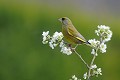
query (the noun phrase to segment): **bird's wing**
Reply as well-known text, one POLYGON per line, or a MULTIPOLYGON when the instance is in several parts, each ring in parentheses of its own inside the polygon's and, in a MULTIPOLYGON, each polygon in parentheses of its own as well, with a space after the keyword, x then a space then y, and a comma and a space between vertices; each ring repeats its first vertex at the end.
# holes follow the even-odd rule
POLYGON ((70 26, 67 28, 68 32, 68 34, 83 42, 86 42, 86 40, 76 29, 72 24, 71 26, 70 26))

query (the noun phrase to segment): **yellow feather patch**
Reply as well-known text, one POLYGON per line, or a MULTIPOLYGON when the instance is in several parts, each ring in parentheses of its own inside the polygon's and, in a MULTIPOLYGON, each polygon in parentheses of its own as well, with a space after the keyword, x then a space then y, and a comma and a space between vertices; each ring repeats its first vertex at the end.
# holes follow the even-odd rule
POLYGON ((70 35, 83 42, 87 42, 82 39, 78 37, 76 37, 73 35, 68 31, 69 35, 70 35))
POLYGON ((78 37, 75 37, 81 41, 85 42, 87 42, 82 39, 78 37))

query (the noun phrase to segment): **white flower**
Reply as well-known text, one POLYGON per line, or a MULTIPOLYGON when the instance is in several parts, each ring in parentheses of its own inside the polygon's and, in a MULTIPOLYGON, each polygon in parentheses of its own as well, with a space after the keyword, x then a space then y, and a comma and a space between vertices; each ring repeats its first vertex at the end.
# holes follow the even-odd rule
POLYGON ((55 32, 52 37, 52 41, 54 42, 58 41, 58 42, 62 40, 63 36, 62 32, 55 32))
POLYGON ((42 43, 45 44, 47 44, 49 39, 50 39, 50 36, 48 35, 49 33, 49 31, 45 32, 42 33, 43 39, 42 43))
POLYGON ((99 26, 98 24, 98 29, 102 30, 100 31, 109 30, 111 28, 109 26, 101 25, 99 26))
POLYGON ((45 41, 46 40, 49 33, 49 31, 45 32, 43 32, 42 36, 43 34, 43 41, 45 41))
POLYGON ((65 46, 63 39, 62 41, 61 41, 59 46, 61 47, 65 46))
POLYGON ((95 50, 93 49, 92 48, 91 54, 95 55, 93 54, 95 54, 95 50))
POLYGON ((95 49, 92 49, 91 54, 98 56, 98 55, 95 51, 95 49))
POLYGON ((53 49, 60 43, 54 42, 52 40, 49 42, 49 46, 53 49))
POLYGON ((98 68, 97 67, 96 65, 92 65, 91 68, 92 69, 98 68))
POLYGON ((102 75, 102 71, 101 68, 96 68, 98 69, 93 71, 93 75, 97 75, 95 76, 98 77, 98 75, 102 75))
POLYGON ((52 40, 50 43, 49 41, 49 45, 53 50, 54 48, 54 46, 52 40))
POLYGON ((61 49, 61 52, 68 55, 72 54, 71 48, 70 47, 66 47, 66 44, 65 46, 63 39, 60 43, 60 45, 59 45, 61 49))
POLYGON ((95 30, 95 34, 96 32, 97 36, 101 36, 104 42, 106 42, 110 40, 111 40, 112 35, 112 31, 111 31, 109 26, 101 25, 99 26, 98 24, 98 30, 95 30))
POLYGON ((73 78, 68 80, 80 80, 82 79, 78 79, 74 74, 72 77, 73 78))
POLYGON ((100 72, 102 72, 101 68, 98 68, 97 71, 98 74, 102 75, 102 73, 100 72))
POLYGON ((97 48, 97 47, 100 43, 100 41, 93 39, 92 39, 88 40, 88 41, 91 45, 93 48, 97 48))
POLYGON ((100 46, 100 51, 103 53, 107 52, 106 51, 107 45, 103 43, 101 43, 100 46))
POLYGON ((44 31, 42 35, 44 36, 47 36, 49 33, 49 31, 45 32, 44 31))
POLYGON ((72 79, 77 80, 77 78, 74 74, 72 77, 72 79))
POLYGON ((88 77, 87 73, 87 71, 83 76, 84 79, 87 79, 87 75, 88 77))
POLYGON ((72 78, 76 78, 75 74, 74 76, 73 74, 72 78))
POLYGON ((72 54, 72 52, 70 48, 71 47, 67 47, 63 46, 61 48, 61 52, 65 54, 70 55, 72 54))
POLYGON ((50 41, 49 44, 49 46, 53 49, 60 43, 63 37, 63 36, 62 32, 55 32, 49 41, 50 41))
POLYGON ((74 78, 74 80, 79 80, 76 78, 78 77, 74 78))
POLYGON ((49 42, 47 41, 42 41, 43 44, 47 44, 49 42))
POLYGON ((106 42, 110 40, 111 40, 112 35, 112 31, 108 30, 107 32, 106 30, 106 36, 102 37, 105 39, 102 41, 106 42))
POLYGON ((95 30, 95 32, 98 36, 102 36, 100 35, 105 34, 103 33, 111 28, 109 27, 104 25, 100 25, 100 27, 98 24, 98 30, 95 30))

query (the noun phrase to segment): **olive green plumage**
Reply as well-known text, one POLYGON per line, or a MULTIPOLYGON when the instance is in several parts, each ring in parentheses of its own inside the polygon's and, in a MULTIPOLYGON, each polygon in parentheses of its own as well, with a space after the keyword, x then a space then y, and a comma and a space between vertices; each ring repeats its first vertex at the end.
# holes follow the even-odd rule
POLYGON ((63 17, 58 20, 62 23, 62 32, 64 36, 64 37, 68 43, 73 44, 81 44, 85 43, 88 44, 87 40, 79 33, 72 23, 70 19, 66 17, 63 17))

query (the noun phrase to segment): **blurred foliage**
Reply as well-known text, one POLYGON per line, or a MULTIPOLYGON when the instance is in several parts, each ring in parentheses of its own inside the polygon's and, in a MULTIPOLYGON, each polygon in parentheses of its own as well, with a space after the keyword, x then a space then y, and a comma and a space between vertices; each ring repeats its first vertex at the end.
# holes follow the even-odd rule
MULTIPOLYGON (((67 80, 72 77, 71 76, 75 74, 78 77, 83 75, 86 70, 85 66, 78 57, 74 54, 68 56, 60 53, 60 49, 58 47, 54 50, 50 49, 51 48, 47 45, 43 45, 42 42, 42 32, 45 31, 49 30, 51 35, 53 32, 57 31, 61 31, 61 25, 57 19, 64 16, 68 16, 73 22, 77 29, 84 35, 86 39, 97 38, 94 33, 94 29, 95 30, 97 25, 104 24, 110 26, 112 31, 113 31, 113 37, 112 39, 108 44, 107 54, 100 54, 96 60, 96 64, 100 67, 101 67, 103 71, 103 75, 99 76, 99 80, 119 80, 120 71, 119 56, 120 56, 119 52, 119 48, 120 34, 119 30, 120 22, 119 24, 120 19, 119 17, 117 18, 113 16, 106 14, 101 19, 101 20, 94 15, 80 11, 76 11, 73 7, 67 8, 60 8, 58 9, 52 6, 50 6, 46 4, 38 3, 34 4, 36 3, 9 2, 1 1, 0 4, 0 80, 67 80), (77 27, 80 26, 82 27, 77 27)), ((87 62, 90 62, 92 56, 90 55, 91 50, 92 49, 87 46, 83 45, 78 47, 78 50, 83 56, 87 62)), ((98 80, 98 78, 94 78, 94 80, 98 80)))

